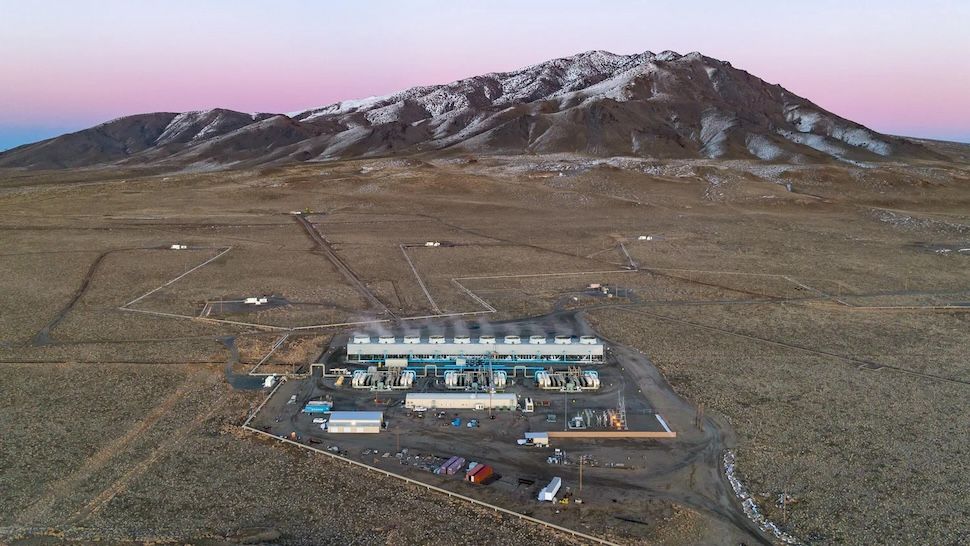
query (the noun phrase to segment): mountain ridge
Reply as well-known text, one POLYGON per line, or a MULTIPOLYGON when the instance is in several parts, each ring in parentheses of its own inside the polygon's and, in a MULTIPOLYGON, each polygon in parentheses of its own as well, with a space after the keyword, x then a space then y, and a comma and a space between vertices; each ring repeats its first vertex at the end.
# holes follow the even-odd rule
POLYGON ((567 152, 595 156, 628 156, 662 158, 752 159, 775 162, 806 163, 838 161, 861 162, 891 159, 947 159, 912 140, 881 134, 825 110, 806 99, 722 61, 694 52, 683 55, 670 51, 620 55, 596 49, 507 72, 495 72, 436 85, 414 87, 383 96, 344 101, 289 114, 247 113, 218 109, 179 113, 163 112, 123 116, 88 129, 0 152, 0 167, 65 168, 110 165, 210 166, 223 167, 427 153, 536 154, 567 152))

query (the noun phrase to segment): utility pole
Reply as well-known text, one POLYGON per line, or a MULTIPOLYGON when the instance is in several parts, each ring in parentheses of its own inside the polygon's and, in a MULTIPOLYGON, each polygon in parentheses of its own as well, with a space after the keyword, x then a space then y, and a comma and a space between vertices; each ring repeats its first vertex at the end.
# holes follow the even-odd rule
POLYGON ((567 398, 568 394, 564 388, 563 392, 564 396, 564 431, 568 431, 568 403, 567 398))
POLYGON ((583 480, 583 468, 585 457, 585 455, 580 455, 579 479, 579 487, 578 492, 582 494, 583 480))

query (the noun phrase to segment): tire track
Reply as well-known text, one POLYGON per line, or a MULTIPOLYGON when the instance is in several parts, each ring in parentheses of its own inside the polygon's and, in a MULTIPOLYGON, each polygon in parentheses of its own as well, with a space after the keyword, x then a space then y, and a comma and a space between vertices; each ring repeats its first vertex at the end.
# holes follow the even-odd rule
POLYGON ((329 243, 303 215, 293 216, 304 230, 310 239, 325 256, 332 262, 335 267, 359 292, 371 305, 374 309, 385 313, 391 317, 396 318, 387 306, 382 303, 357 275, 336 253, 329 243))
POLYGON ((122 475, 68 519, 68 524, 76 524, 95 514, 116 496, 124 492, 132 481, 146 473, 155 463, 185 443, 189 435, 215 414, 217 410, 221 409, 224 396, 212 402, 212 407, 207 411, 198 415, 188 424, 179 428, 177 433, 162 444, 152 450, 151 454, 122 475))
POLYGON ((50 521, 52 514, 49 513, 55 502, 109 464, 114 458, 127 449, 172 410, 177 403, 186 395, 190 387, 189 382, 183 382, 179 387, 146 415, 145 419, 87 459, 79 468, 69 475, 53 483, 43 495, 29 505, 13 519, 20 524, 28 524, 35 521, 50 521))

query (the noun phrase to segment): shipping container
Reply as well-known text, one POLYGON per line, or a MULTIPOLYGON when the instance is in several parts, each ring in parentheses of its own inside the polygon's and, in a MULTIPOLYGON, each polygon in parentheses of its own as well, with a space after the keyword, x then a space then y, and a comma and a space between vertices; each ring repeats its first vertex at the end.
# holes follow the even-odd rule
POLYGON ((436 474, 444 474, 447 470, 458 458, 457 456, 452 456, 435 471, 436 474))
POLYGON ((488 465, 479 465, 468 477, 469 481, 476 484, 481 484, 493 475, 493 469, 488 465))
POLYGON ((458 473, 463 467, 465 463, 465 459, 458 456, 446 469, 446 473, 449 475, 454 475, 458 473))

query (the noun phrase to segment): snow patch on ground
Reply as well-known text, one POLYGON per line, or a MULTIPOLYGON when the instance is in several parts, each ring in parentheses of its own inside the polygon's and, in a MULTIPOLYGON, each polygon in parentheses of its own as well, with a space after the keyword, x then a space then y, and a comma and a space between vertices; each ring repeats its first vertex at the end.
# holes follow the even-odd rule
POLYGON ((771 534, 778 540, 786 544, 800 544, 799 540, 781 530, 776 524, 768 520, 762 513, 746 487, 737 475, 736 466, 736 458, 733 451, 728 450, 723 457, 724 470, 728 480, 735 494, 742 502, 742 507, 748 518, 759 526, 762 530, 771 534))

